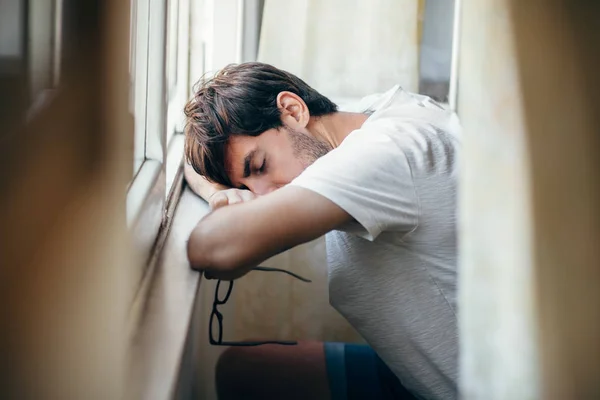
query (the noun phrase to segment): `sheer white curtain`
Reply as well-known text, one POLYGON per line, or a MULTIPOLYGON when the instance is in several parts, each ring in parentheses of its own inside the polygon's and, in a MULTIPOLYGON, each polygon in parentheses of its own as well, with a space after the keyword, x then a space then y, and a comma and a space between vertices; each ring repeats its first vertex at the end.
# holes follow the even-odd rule
POLYGON ((263 62, 267 62, 298 75, 322 93, 333 98, 353 98, 384 91, 397 83, 411 91, 418 91, 419 23, 420 0, 298 0, 294 1, 266 0, 264 10, 258 59, 263 62))

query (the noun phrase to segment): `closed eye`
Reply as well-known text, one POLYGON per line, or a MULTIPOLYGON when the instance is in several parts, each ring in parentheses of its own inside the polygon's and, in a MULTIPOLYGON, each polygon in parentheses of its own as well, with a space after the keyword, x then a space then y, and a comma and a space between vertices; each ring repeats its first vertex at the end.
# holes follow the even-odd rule
POLYGON ((263 159, 263 161, 260 168, 258 170, 259 173, 263 173, 265 171, 266 167, 266 159, 263 159))

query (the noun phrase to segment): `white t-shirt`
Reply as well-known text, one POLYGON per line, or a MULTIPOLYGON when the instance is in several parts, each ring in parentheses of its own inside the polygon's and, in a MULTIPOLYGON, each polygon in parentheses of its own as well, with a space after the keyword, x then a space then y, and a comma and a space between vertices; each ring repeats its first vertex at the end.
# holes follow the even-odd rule
POLYGON ((353 110, 372 113, 360 129, 353 131, 338 147, 316 161, 290 184, 312 190, 331 200, 351 215, 355 221, 327 235, 330 302, 355 327, 410 391, 417 396, 429 399, 457 399, 458 343, 456 309, 457 258, 456 221, 456 191, 460 145, 460 128, 457 117, 427 97, 408 93, 397 86, 384 94, 364 98, 353 110))

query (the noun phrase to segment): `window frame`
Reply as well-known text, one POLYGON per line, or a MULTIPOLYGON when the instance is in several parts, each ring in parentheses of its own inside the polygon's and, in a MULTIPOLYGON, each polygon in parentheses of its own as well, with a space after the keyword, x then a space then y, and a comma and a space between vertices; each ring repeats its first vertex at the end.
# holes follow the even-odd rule
POLYGON ((139 285, 143 279, 151 252, 163 222, 163 218, 166 201, 165 196, 166 113, 167 107, 165 74, 166 70, 166 39, 168 0, 131 0, 130 37, 130 77, 131 84, 130 89, 130 110, 134 119, 132 155, 133 153, 134 176, 127 189, 126 208, 126 217, 133 241, 134 249, 138 256, 139 267, 134 272, 134 284, 139 285))
POLYGON ((168 46, 174 46, 175 50, 169 49, 168 54, 171 60, 167 60, 167 65, 172 67, 172 71, 167 70, 167 94, 168 98, 166 142, 167 147, 166 162, 166 193, 168 198, 173 190, 172 185, 183 156, 183 133, 185 121, 183 110, 190 96, 191 27, 191 0, 168 0, 170 13, 168 31, 169 39, 168 46))

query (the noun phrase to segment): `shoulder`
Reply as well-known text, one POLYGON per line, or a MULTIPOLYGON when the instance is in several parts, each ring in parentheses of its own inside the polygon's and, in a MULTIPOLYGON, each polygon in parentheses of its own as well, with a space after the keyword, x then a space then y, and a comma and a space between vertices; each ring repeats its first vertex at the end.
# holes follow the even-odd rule
POLYGON ((390 157, 401 157, 407 161, 413 175, 428 175, 456 169, 461 149, 461 129, 456 116, 451 114, 437 115, 438 118, 418 118, 411 116, 393 116, 368 120, 363 127, 349 138, 348 147, 358 151, 374 147, 378 149, 378 153, 385 159, 386 155, 390 157))

